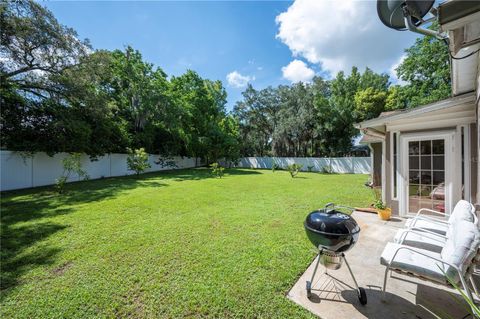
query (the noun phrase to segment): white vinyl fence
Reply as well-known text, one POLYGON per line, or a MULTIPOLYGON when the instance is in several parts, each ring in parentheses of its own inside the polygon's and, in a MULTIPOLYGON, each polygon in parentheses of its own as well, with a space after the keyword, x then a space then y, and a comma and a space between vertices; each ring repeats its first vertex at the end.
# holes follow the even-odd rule
POLYGON ((236 167, 248 168, 271 169, 274 162, 275 163, 282 168, 286 168, 289 165, 295 163, 303 165, 301 171, 308 171, 308 167, 310 166, 312 170, 317 172, 322 171, 324 167, 329 169, 333 173, 369 174, 371 171, 371 157, 349 157, 327 158, 318 158, 310 157, 312 158, 298 157, 246 157, 241 159, 239 163, 236 167))
MULTIPOLYGON (((69 154, 65 153, 59 153, 51 157, 44 153, 36 153, 31 157, 22 157, 19 153, 10 151, 2 150, 0 153, 0 191, 10 190, 34 187, 54 184, 56 179, 61 176, 63 169, 62 160, 69 154)), ((135 173, 127 169, 127 154, 109 154, 104 156, 100 157, 95 161, 91 161, 87 155, 82 155, 82 167, 87 173, 90 179, 97 179, 106 177, 130 175, 135 173)), ((195 158, 177 157, 173 158, 178 168, 190 168, 195 167, 196 163, 195 158)), ((163 167, 157 164, 159 157, 158 155, 149 155, 149 162, 151 166, 146 172, 151 172, 172 169, 168 167, 163 167)), ((68 181, 70 182, 79 180, 78 176, 72 174, 68 181)))

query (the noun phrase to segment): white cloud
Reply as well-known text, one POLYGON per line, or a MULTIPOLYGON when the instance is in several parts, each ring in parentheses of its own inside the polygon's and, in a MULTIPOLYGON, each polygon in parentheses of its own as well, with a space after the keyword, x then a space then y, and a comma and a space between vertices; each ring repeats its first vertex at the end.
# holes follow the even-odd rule
POLYGON ((357 66, 362 70, 367 66, 378 72, 387 71, 401 52, 413 42, 415 34, 408 32, 399 32, 388 28, 382 24, 377 16, 376 1, 366 1, 344 0, 340 1, 324 0, 296 0, 287 10, 276 17, 278 28, 277 38, 287 45, 295 56, 305 58, 308 62, 318 64, 333 75, 342 70, 349 73, 353 65, 357 66))
POLYGON ((406 57, 406 55, 404 54, 402 55, 401 55, 399 59, 390 67, 389 72, 388 72, 391 78, 392 83, 395 84, 402 85, 402 86, 407 84, 408 83, 398 78, 397 75, 396 70, 401 63, 403 62, 406 57))
POLYGON ((306 65, 306 63, 300 60, 295 59, 286 66, 282 67, 282 73, 284 78, 287 79, 293 83, 300 82, 310 82, 315 75, 314 71, 306 65))
POLYGON ((233 87, 240 88, 246 87, 248 83, 255 80, 254 76, 243 75, 238 72, 239 71, 234 71, 227 74, 226 78, 229 85, 233 87))

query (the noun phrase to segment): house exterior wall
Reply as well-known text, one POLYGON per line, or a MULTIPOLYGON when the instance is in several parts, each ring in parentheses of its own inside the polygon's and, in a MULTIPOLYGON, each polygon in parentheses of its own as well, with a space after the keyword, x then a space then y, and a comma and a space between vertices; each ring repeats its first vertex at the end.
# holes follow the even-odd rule
POLYGON ((385 173, 386 177, 385 178, 386 185, 385 190, 386 194, 385 195, 387 206, 391 208, 393 215, 399 215, 399 203, 397 199, 394 199, 393 188, 392 189, 393 181, 393 168, 392 147, 391 138, 392 132, 388 131, 387 130, 385 142, 386 143, 385 152, 386 152, 385 157, 386 161, 385 162, 386 166, 385 173))
POLYGON ((372 175, 372 182, 373 182, 375 186, 380 186, 382 180, 381 176, 382 168, 382 143, 371 143, 370 145, 372 149, 373 164, 372 175))
MULTIPOLYGON (((384 143, 385 143, 384 155, 385 157, 385 175, 384 179, 385 183, 384 189, 385 195, 385 200, 387 204, 391 208, 394 215, 399 215, 399 197, 394 198, 393 189, 393 167, 394 165, 392 155, 392 136, 393 132, 387 129, 384 143)), ((480 142, 478 138, 479 134, 479 129, 476 123, 469 124, 470 132, 470 142, 469 146, 470 150, 470 170, 468 173, 470 174, 471 196, 472 201, 479 203, 480 202, 478 189, 480 189, 478 174, 480 171, 478 158, 480 150, 480 142)), ((381 157, 377 153, 382 152, 382 147, 381 143, 376 143, 376 145, 372 147, 376 155, 374 158, 374 171, 381 177, 381 157)), ((449 126, 447 127, 438 127, 433 129, 419 130, 409 130, 395 131, 401 136, 408 133, 433 132, 440 130, 452 129, 456 129, 456 126, 449 126)), ((401 150, 398 151, 400 155, 401 150)), ((465 197, 468 198, 467 193, 465 197)))

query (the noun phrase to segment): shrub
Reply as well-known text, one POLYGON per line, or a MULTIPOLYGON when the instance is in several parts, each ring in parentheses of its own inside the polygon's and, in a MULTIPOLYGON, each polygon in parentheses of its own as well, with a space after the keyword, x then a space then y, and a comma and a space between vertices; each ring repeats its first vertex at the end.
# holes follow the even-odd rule
POLYGON ((315 166, 307 166, 308 172, 312 172, 314 167, 315 166))
POLYGON ((273 163, 272 166, 272 172, 276 172, 274 171, 281 169, 281 166, 279 164, 275 163, 273 163))
POLYGON ((82 168, 81 163, 81 153, 73 153, 68 156, 62 160, 63 170, 62 175, 56 179, 55 187, 58 193, 64 193, 65 185, 72 173, 78 174, 78 177, 86 181, 89 177, 86 171, 82 168))
POLYGON ((332 174, 333 172, 332 168, 329 166, 323 166, 321 170, 322 173, 325 174, 332 174))
POLYGON ((148 168, 150 168, 150 164, 148 162, 148 154, 146 153, 144 148, 136 149, 133 150, 129 148, 127 148, 128 154, 127 161, 127 165, 129 170, 135 171, 135 172, 137 176, 148 168))
POLYGON ((222 178, 221 177, 223 176, 224 172, 224 167, 217 163, 212 163, 210 166, 212 169, 211 173, 216 177, 222 178))
POLYGON ((287 166, 287 169, 293 179, 297 174, 298 174, 300 170, 303 166, 299 164, 295 163, 287 166))

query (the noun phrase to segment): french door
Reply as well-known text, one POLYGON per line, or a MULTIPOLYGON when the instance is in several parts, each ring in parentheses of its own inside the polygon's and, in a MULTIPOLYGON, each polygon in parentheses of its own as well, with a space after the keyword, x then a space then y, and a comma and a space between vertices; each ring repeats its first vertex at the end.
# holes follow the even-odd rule
POLYGON ((453 152, 455 133, 454 131, 442 131, 433 133, 413 133, 401 135, 400 144, 402 154, 400 162, 401 178, 400 209, 401 214, 415 213, 422 208, 427 208, 442 212, 448 215, 451 211, 453 193, 452 182, 454 178, 452 175, 455 167, 454 162, 454 152, 453 152))

